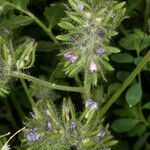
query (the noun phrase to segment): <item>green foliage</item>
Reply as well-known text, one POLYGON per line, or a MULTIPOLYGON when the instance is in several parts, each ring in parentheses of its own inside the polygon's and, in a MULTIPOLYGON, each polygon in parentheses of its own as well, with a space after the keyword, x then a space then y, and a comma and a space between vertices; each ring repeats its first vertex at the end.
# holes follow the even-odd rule
POLYGON ((127 102, 129 105, 130 106, 136 105, 141 99, 142 97, 142 91, 140 83, 135 83, 137 84, 132 85, 128 90, 126 94, 126 98, 127 102))
POLYGON ((58 40, 65 41, 64 44, 68 44, 67 49, 62 51, 61 55, 64 55, 65 60, 64 65, 64 70, 70 77, 74 76, 80 72, 84 70, 88 71, 89 76, 93 85, 96 85, 98 76, 97 71, 99 74, 106 82, 105 72, 106 70, 110 71, 114 70, 108 62, 109 60, 108 56, 112 53, 117 53, 121 51, 117 48, 110 45, 110 37, 117 35, 116 28, 119 24, 124 18, 125 8, 124 9, 125 2, 119 3, 115 1, 111 2, 108 6, 107 2, 101 1, 94 9, 91 7, 98 3, 95 0, 91 5, 91 2, 68 0, 72 8, 68 8, 67 15, 66 19, 65 17, 58 25, 63 29, 66 30, 67 34, 59 35, 56 37, 58 40), (65 56, 71 52, 73 56, 65 56))
MULTIPOLYGON (((93 118, 95 118, 97 113, 96 106, 95 109, 92 105, 85 108, 85 111, 79 116, 82 116, 78 118, 76 114, 74 106, 70 98, 68 100, 66 99, 63 100, 62 108, 62 112, 61 116, 60 113, 53 104, 52 102, 48 101, 38 102, 36 108, 37 112, 32 113, 32 119, 28 118, 26 123, 27 127, 25 131, 25 136, 28 142, 33 145, 34 148, 43 149, 54 149, 52 150, 59 149, 69 149, 73 146, 80 150, 86 149, 90 149, 91 148, 97 150, 97 148, 101 150, 102 150, 107 147, 111 147, 118 142, 116 140, 112 140, 112 136, 110 134, 108 130, 108 126, 106 127, 102 126, 102 121, 97 121, 93 118), (37 137, 37 140, 33 140, 36 139, 37 137)), ((94 106, 97 103, 93 102, 94 106)))
POLYGON ((65 5, 62 3, 57 3, 50 5, 50 6, 45 8, 45 10, 44 14, 49 24, 49 26, 48 24, 49 28, 52 28, 56 26, 59 22, 61 18, 65 16, 64 9, 65 11, 65 5))
POLYGON ((112 128, 116 131, 122 133, 122 132, 126 132, 131 130, 135 127, 138 122, 138 120, 130 118, 126 118, 122 119, 119 119, 114 121, 112 125, 112 128))

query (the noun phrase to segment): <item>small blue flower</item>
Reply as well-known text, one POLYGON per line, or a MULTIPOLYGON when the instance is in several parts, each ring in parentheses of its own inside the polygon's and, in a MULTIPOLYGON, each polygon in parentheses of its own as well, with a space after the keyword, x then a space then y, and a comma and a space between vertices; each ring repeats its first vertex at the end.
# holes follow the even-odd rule
POLYGON ((105 52, 105 50, 101 48, 96 48, 95 54, 96 53, 97 55, 101 54, 104 54, 105 52))
POLYGON ((40 138, 40 134, 36 133, 37 129, 38 128, 32 127, 34 128, 30 128, 29 131, 30 131, 29 134, 26 135, 26 140, 27 138, 28 142, 35 142, 39 140, 40 138))
POLYGON ((77 6, 79 9, 79 10, 83 11, 84 9, 84 5, 82 3, 78 3, 77 6))
POLYGON ((64 54, 64 58, 67 59, 71 58, 73 56, 73 52, 71 51, 69 51, 64 54))
POLYGON ((100 37, 104 37, 105 36, 105 32, 101 29, 100 30, 99 28, 98 33, 100 37))
POLYGON ((88 108, 86 107, 90 106, 90 110, 97 109, 98 109, 98 103, 95 102, 91 99, 87 99, 86 102, 85 107, 88 108))
POLYGON ((47 116, 51 116, 51 114, 49 110, 48 109, 44 109, 43 111, 47 116))
POLYGON ((74 35, 70 38, 71 43, 72 42, 74 42, 79 39, 80 39, 80 35, 78 34, 74 35))
POLYGON ((46 132, 47 131, 52 129, 52 125, 50 121, 47 121, 45 127, 46 132))
POLYGON ((98 134, 95 139, 96 142, 98 142, 105 137, 106 133, 103 131, 102 131, 99 133, 98 134))
POLYGON ((72 62, 70 63, 74 63, 78 60, 78 56, 72 56, 69 60, 72 62))
POLYGON ((72 134, 76 135, 77 134, 76 127, 76 123, 72 121, 70 126, 70 130, 72 134))
POLYGON ((92 61, 90 65, 89 71, 92 73, 99 71, 98 70, 98 69, 95 63, 92 61))

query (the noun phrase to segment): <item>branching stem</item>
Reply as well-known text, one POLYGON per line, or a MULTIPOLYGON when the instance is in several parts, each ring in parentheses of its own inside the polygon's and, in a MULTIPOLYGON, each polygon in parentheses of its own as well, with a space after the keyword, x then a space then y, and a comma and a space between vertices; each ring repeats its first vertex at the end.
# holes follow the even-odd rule
POLYGON ((149 60, 150 62, 150 50, 141 61, 130 75, 122 85, 117 91, 108 101, 101 110, 99 114, 99 117, 102 118, 108 110, 117 99, 128 86, 139 73, 142 69, 147 63, 149 60))

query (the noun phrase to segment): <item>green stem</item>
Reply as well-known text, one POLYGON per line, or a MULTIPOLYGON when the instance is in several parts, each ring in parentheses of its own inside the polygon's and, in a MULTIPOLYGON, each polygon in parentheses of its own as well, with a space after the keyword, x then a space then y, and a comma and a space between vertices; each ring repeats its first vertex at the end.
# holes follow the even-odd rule
POLYGON ((101 119, 104 115, 112 105, 122 93, 132 81, 139 73, 146 64, 149 60, 150 62, 150 50, 141 61, 135 69, 126 80, 122 85, 117 91, 108 101, 101 110, 99 114, 99 116, 101 119))
POLYGON ((35 21, 48 35, 53 41, 54 43, 58 44, 58 41, 57 40, 51 31, 51 29, 47 28, 35 15, 28 11, 24 10, 23 9, 19 7, 14 5, 14 4, 8 2, 6 3, 15 9, 18 10, 23 13, 27 15, 35 21))
POLYGON ((84 84, 84 100, 88 99, 89 98, 90 98, 91 82, 89 76, 89 75, 88 71, 85 71, 84 84))
POLYGON ((72 87, 68 86, 58 85, 54 83, 52 83, 45 81, 39 79, 34 77, 20 72, 14 71, 12 71, 11 74, 12 77, 15 77, 28 80, 29 81, 31 81, 38 84, 52 89, 64 91, 77 92, 81 93, 81 92, 83 93, 84 92, 84 88, 82 87, 72 87))
POLYGON ((148 20, 150 12, 150 0, 145 0, 145 8, 144 21, 144 30, 146 33, 148 26, 148 20))
POLYGON ((20 81, 23 87, 28 98, 32 107, 34 108, 35 104, 36 105, 32 97, 28 88, 28 87, 23 79, 20 80, 20 81))

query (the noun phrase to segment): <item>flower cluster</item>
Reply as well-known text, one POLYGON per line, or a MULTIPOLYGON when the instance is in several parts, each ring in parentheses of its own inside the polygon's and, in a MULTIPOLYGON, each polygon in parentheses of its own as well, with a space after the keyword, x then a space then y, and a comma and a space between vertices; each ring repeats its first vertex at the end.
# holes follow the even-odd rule
POLYGON ((85 109, 79 118, 77 118, 75 113, 75 109, 70 98, 68 100, 64 99, 62 106, 62 115, 59 114, 53 104, 49 102, 40 102, 40 104, 38 104, 36 108, 38 109, 36 113, 31 113, 32 118, 27 120, 27 125, 29 121, 30 123, 28 126, 25 130, 25 136, 27 143, 30 147, 34 146, 35 149, 54 149, 52 150, 58 149, 58 147, 63 150, 69 149, 73 146, 80 150, 81 149, 88 149, 92 148, 92 150, 97 150, 97 148, 101 150, 108 150, 108 147, 110 147, 116 143, 116 141, 112 139, 112 137, 108 131, 108 127, 104 127, 102 124, 102 121, 95 122, 95 115, 98 111, 98 103, 94 102, 92 99, 88 99, 85 104, 85 109), (57 117, 60 116, 62 117, 57 117))
POLYGON ((112 53, 118 53, 120 50, 115 47, 110 46, 111 37, 117 35, 116 28, 124 18, 125 10, 124 6, 124 2, 120 3, 113 1, 106 2, 101 0, 98 4, 96 0, 91 2, 83 0, 68 0, 72 8, 68 7, 67 17, 62 20, 59 24, 59 26, 66 30, 67 30, 67 34, 55 37, 60 40, 64 41, 64 44, 68 44, 67 49, 63 50, 62 53, 64 56, 65 61, 64 70, 69 76, 73 76, 83 70, 88 70, 92 80, 96 80, 92 83, 97 84, 97 74, 99 71, 101 76, 106 81, 105 74, 106 70, 112 71, 113 69, 108 62, 109 60, 108 56, 112 53))

